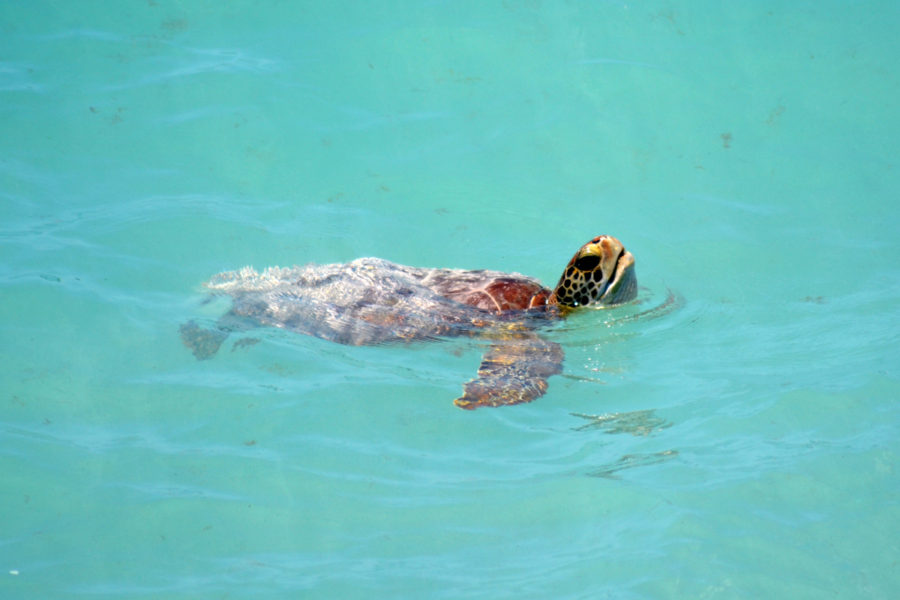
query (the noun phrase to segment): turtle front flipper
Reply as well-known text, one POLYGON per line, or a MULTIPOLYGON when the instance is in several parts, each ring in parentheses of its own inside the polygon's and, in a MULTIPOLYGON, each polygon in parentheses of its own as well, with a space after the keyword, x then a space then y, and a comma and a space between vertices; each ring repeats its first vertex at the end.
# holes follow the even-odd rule
POLYGON ((499 335, 482 359, 477 378, 465 384, 463 396, 453 401, 459 408, 473 409, 483 406, 501 406, 530 402, 543 395, 548 388, 547 378, 561 372, 564 354, 559 344, 545 340, 530 332, 521 331, 499 335))

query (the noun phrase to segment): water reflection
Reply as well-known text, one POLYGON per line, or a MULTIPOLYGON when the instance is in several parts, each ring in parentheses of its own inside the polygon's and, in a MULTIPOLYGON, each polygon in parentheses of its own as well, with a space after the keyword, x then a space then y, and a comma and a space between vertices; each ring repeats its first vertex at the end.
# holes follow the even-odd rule
MULTIPOLYGON (((658 416, 653 409, 635 411, 594 415, 572 413, 572 415, 588 421, 572 430, 577 431, 587 431, 598 430, 608 434, 619 434, 623 433, 635 436, 648 436, 652 433, 668 428, 673 424, 658 416)), ((587 473, 588 476, 616 479, 618 472, 627 469, 652 465, 667 461, 678 456, 678 451, 672 449, 656 452, 627 454, 614 461, 587 473)))
POLYGON ((599 469, 587 473, 587 476, 608 478, 615 479, 619 477, 615 474, 619 471, 630 468, 648 466, 667 461, 678 456, 678 450, 666 450, 653 453, 648 453, 628 454, 623 456, 615 462, 603 466, 599 469))
POLYGON ((656 415, 655 409, 637 411, 591 415, 576 413, 572 413, 572 415, 589 421, 573 430, 578 431, 597 429, 609 434, 626 433, 636 436, 646 436, 653 432, 670 427, 673 424, 656 415))

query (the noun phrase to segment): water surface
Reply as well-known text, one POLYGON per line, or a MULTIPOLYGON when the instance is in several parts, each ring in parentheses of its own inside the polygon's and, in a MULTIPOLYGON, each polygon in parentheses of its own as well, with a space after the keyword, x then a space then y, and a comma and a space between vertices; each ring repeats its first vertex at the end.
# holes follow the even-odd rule
POLYGON ((893 598, 900 588, 898 478, 900 296, 898 183, 898 7, 893 3, 600 3, 466 2, 230 4, 153 2, 8 3, 0 7, 0 483, 0 586, 4 598, 605 598, 893 598), (553 284, 576 248, 598 233, 615 234, 636 255, 641 305, 583 313, 544 333, 567 351, 564 372, 537 403, 498 410, 459 411, 451 403, 477 369, 484 345, 471 339, 408 346, 346 347, 274 330, 257 330, 255 345, 227 345, 211 360, 199 362, 180 344, 178 326, 191 318, 211 324, 228 306, 204 301, 200 283, 222 270, 380 257, 406 264, 519 271, 553 284), (663 302, 670 289, 680 298, 677 310, 652 318, 625 317, 663 302))

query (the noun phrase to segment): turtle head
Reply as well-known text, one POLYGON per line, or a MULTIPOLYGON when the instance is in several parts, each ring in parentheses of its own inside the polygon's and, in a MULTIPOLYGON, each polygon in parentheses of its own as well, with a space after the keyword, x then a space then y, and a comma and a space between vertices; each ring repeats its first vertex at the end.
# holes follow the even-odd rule
POLYGON ((563 307, 573 308, 583 306, 605 306, 623 303, 633 299, 636 295, 637 289, 633 255, 627 251, 619 240, 611 236, 601 235, 588 242, 578 250, 568 264, 551 296, 549 303, 555 303, 563 307))

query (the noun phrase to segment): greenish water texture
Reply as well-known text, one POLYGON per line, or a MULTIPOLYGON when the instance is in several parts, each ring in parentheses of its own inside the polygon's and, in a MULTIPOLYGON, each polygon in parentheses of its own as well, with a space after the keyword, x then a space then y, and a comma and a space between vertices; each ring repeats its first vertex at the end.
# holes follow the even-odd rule
POLYGON ((895 2, 172 2, 4 2, 0 13, 0 597, 8 598, 896 598, 900 592, 900 214, 899 5, 895 2), (579 314, 542 333, 566 349, 564 371, 539 401, 514 407, 462 411, 451 403, 478 368, 485 342, 466 340, 351 348, 270 328, 234 337, 211 360, 197 361, 179 340, 178 325, 192 319, 209 326, 228 308, 222 299, 206 304, 201 283, 217 272, 241 267, 336 262, 374 255, 405 264, 518 271, 553 284, 576 248, 600 232, 617 235, 636 256, 641 305, 579 314), (627 316, 663 304, 670 289, 679 299, 669 312, 632 319, 627 316))

